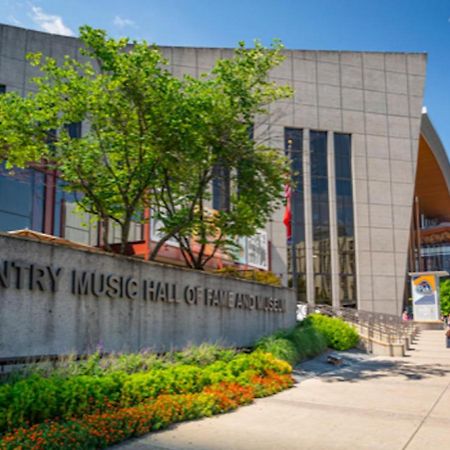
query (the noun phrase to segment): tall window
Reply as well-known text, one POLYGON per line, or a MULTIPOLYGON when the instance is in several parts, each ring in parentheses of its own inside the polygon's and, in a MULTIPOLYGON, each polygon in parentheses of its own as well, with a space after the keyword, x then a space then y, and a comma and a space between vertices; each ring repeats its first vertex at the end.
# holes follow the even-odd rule
POLYGON ((351 136, 347 134, 334 133, 335 160, 337 225, 338 229, 338 250, 340 273, 340 296, 339 301, 342 306, 356 306, 356 284, 355 269, 354 226, 352 183, 351 156, 351 136))
POLYGON ((331 304, 332 300, 331 295, 331 257, 330 236, 329 213, 328 178, 327 149, 327 133, 319 131, 310 131, 310 153, 311 177, 312 211, 313 239, 313 255, 315 298, 316 303, 320 303, 331 304))
POLYGON ((292 181, 290 202, 291 204, 291 236, 287 243, 288 255, 288 271, 291 285, 293 278, 296 278, 298 297, 298 301, 306 301, 306 267, 305 244, 304 211, 303 165, 303 130, 292 128, 285 128, 285 152, 291 163, 291 173, 292 181), (293 254, 295 250, 295 257, 293 254))
POLYGON ((213 170, 212 190, 213 198, 213 209, 219 210, 223 210, 228 211, 230 207, 230 173, 229 168, 221 164, 217 164, 213 170))
POLYGON ((38 231, 43 231, 44 194, 45 178, 44 174, 33 169, 15 169, 9 172, 0 164, 0 231, 10 231, 28 228, 38 231))

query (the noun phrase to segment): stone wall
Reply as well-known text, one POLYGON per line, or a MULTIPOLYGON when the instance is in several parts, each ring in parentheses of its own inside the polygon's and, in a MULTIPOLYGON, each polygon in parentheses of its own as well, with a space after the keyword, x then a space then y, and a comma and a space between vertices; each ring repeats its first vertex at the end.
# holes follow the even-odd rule
POLYGON ((93 352, 98 348, 106 352, 127 352, 147 349, 165 351, 203 342, 219 343, 230 346, 248 346, 260 337, 281 328, 292 327, 295 323, 295 300, 292 290, 267 286, 256 283, 230 279, 202 272, 162 265, 96 251, 78 250, 54 244, 0 234, 0 358, 7 358, 74 353, 81 354, 93 352))

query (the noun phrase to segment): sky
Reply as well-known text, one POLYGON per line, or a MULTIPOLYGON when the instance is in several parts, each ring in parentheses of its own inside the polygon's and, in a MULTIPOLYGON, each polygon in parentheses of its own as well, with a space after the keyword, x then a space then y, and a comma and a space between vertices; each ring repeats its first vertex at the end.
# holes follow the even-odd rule
POLYGON ((259 38, 266 46, 275 38, 280 39, 287 48, 315 50, 345 50, 427 52, 428 61, 424 103, 446 149, 450 154, 450 0, 219 0, 0 0, 0 22, 54 33, 75 36, 79 26, 86 24, 107 30, 114 37, 125 36, 162 45, 217 47, 235 47, 240 40, 249 42, 259 38))

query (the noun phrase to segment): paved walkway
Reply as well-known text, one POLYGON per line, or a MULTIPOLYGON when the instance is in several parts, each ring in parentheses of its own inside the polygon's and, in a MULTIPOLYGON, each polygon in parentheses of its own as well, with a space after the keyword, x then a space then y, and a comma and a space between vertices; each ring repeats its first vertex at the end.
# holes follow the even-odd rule
POLYGON ((444 331, 422 331, 414 347, 405 358, 372 357, 357 353, 344 353, 345 364, 331 371, 323 356, 303 364, 295 371, 298 382, 295 387, 277 395, 256 401, 253 405, 242 407, 234 412, 206 419, 178 424, 164 431, 153 433, 141 438, 129 441, 117 448, 131 450, 165 450, 169 449, 226 450, 256 449, 263 450, 302 449, 326 450, 343 449, 429 450, 450 448, 450 349, 444 348, 444 331))

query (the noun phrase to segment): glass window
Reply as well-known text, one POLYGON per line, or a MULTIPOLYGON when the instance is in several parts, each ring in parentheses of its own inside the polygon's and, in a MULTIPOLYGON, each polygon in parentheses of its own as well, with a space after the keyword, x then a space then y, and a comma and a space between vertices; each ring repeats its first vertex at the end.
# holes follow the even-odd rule
POLYGON ((331 304, 332 300, 331 295, 331 261, 330 240, 328 178, 327 145, 327 133, 319 131, 310 131, 310 138, 311 185, 312 203, 313 246, 313 256, 315 299, 316 303, 320 303, 331 304))
POLYGON ((356 282, 354 236, 354 226, 353 203, 351 162, 351 135, 346 134, 334 133, 335 159, 336 193, 337 225, 339 266, 340 270, 340 304, 343 306, 356 306, 356 282))
POLYGON ((290 161, 291 171, 291 187, 290 196, 291 218, 291 237, 287 240, 288 258, 288 268, 289 284, 293 286, 293 277, 295 269, 298 298, 299 301, 306 302, 306 269, 305 246, 304 213, 303 165, 303 130, 294 128, 285 128, 284 136, 285 146, 285 154, 290 161), (295 248, 295 257, 293 257, 293 252, 295 248))
POLYGON ((2 94, 6 92, 6 85, 2 84, 0 84, 0 94, 2 94))
POLYGON ((8 172, 3 165, 0 165, 0 231, 9 231, 28 228, 38 231, 43 231, 44 194, 45 178, 44 174, 33 169, 15 169, 8 172))
POLYGON ((230 208, 230 173, 229 168, 219 164, 217 164, 213 170, 212 190, 213 198, 213 209, 220 210, 228 211, 230 208))

